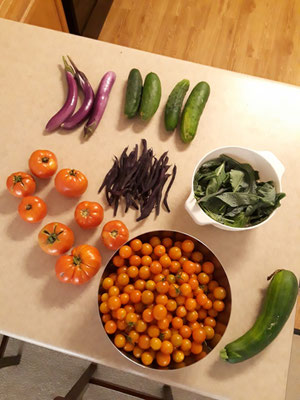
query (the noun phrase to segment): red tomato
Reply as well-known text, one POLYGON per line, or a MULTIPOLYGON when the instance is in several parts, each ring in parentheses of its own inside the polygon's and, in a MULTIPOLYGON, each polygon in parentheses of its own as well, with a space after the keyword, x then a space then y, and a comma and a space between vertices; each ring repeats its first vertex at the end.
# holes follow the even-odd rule
POLYGON ((57 278, 62 282, 67 283, 71 283, 75 285, 79 285, 84 283, 90 280, 98 271, 101 265, 101 256, 97 248, 90 245, 85 244, 76 247, 72 250, 71 255, 64 255, 60 257, 56 263, 55 269, 57 278))
POLYGON ((104 244, 108 249, 112 250, 116 250, 126 242, 128 241, 129 236, 129 232, 125 224, 118 220, 113 220, 108 222, 104 225, 101 236, 101 238, 104 244))
POLYGON ((21 198, 30 195, 34 193, 36 188, 36 184, 33 177, 30 175, 24 172, 18 172, 11 174, 7 179, 6 184, 7 188, 11 194, 15 196, 21 198))
POLYGON ((58 192, 62 194, 67 197, 78 197, 82 195, 87 189, 88 183, 87 179, 85 175, 79 171, 74 169, 61 169, 57 174, 55 178, 55 186, 58 192))
POLYGON ((40 221, 46 216, 47 212, 47 207, 45 202, 40 198, 36 196, 25 196, 21 201, 18 207, 18 210, 19 214, 24 221, 31 223, 36 223, 40 221))
POLYGON ((88 229, 93 228, 97 226, 102 222, 103 218, 103 210, 102 206, 98 203, 97 202, 83 201, 78 204, 75 210, 75 219, 79 226, 84 229, 88 229))
POLYGON ((42 179, 47 179, 54 175, 57 169, 57 159, 54 153, 48 150, 35 150, 31 155, 29 161, 29 167, 32 173, 36 176, 42 179))
POLYGON ((39 233, 38 238, 39 244, 42 250, 51 255, 59 255, 64 253, 70 249, 73 245, 74 241, 74 235, 71 229, 65 225, 61 223, 57 222, 53 222, 46 225, 39 233))

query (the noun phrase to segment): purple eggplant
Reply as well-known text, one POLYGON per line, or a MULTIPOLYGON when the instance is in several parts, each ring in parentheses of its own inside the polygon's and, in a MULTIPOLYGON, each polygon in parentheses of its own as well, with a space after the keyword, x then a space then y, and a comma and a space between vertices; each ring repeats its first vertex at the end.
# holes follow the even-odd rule
POLYGON ((83 72, 79 70, 69 56, 67 56, 72 66, 75 71, 75 78, 77 81, 84 94, 84 99, 81 106, 77 112, 67 118, 63 123, 61 127, 68 130, 74 128, 84 121, 88 116, 92 108, 94 100, 94 92, 87 78, 83 72))
POLYGON ((76 107, 78 97, 78 93, 77 86, 75 78, 75 73, 73 69, 67 62, 63 56, 64 67, 65 65, 65 71, 68 87, 68 93, 67 98, 62 108, 51 118, 47 124, 45 129, 49 132, 51 132, 60 127, 60 126, 74 111, 76 107))
POLYGON ((106 107, 109 97, 109 95, 116 78, 116 74, 112 71, 108 71, 103 77, 98 88, 94 102, 93 108, 89 119, 84 128, 84 138, 88 139, 94 132, 98 125, 102 117, 106 107))

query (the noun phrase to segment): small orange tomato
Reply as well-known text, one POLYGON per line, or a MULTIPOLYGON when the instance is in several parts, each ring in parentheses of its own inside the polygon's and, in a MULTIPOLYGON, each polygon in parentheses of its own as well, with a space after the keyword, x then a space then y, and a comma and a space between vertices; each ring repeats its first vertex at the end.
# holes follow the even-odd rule
POLYGON ((199 283, 197 279, 198 278, 192 277, 191 277, 188 282, 190 285, 193 291, 199 287, 199 283))
POLYGON ((122 331, 126 330, 127 326, 126 322, 124 321, 126 320, 118 320, 117 322, 117 326, 118 330, 122 331))
POLYGON ((134 283, 134 288, 138 290, 143 291, 145 287, 146 283, 145 280, 141 279, 137 279, 134 283))
POLYGON ((145 308, 143 303, 141 302, 137 303, 134 304, 135 311, 138 315, 138 318, 141 318, 141 315, 144 309, 145 308))
POLYGON ((141 333, 146 331, 147 329, 147 323, 141 319, 138 319, 137 323, 136 324, 136 328, 135 328, 138 333, 141 333))
POLYGON ((143 311, 142 316, 143 320, 148 323, 152 322, 154 318, 153 315, 152 310, 148 308, 147 308, 143 311))
POLYGON ((153 355, 148 351, 146 351, 142 353, 141 358, 142 363, 147 366, 151 365, 154 359, 153 355))
POLYGON ((138 342, 138 346, 142 349, 144 350, 149 349, 150 345, 150 337, 147 335, 140 335, 138 342))
POLYGON ((161 304, 165 306, 167 305, 168 301, 168 297, 164 294, 158 294, 155 299, 156 304, 161 304))
POLYGON ((206 317, 204 320, 204 325, 206 326, 210 326, 214 328, 216 326, 216 322, 214 318, 210 317, 206 317))
POLYGON ((173 361, 176 363, 180 363, 184 360, 185 356, 183 352, 184 351, 176 350, 175 350, 172 355, 173 361))
POLYGON ((198 279, 199 283, 203 285, 208 284, 209 280, 210 280, 208 275, 204 272, 202 272, 198 275, 198 279))
POLYGON ((134 330, 131 330, 128 334, 128 336, 133 344, 138 342, 139 336, 140 336, 139 333, 134 330))
POLYGON ((172 333, 170 329, 165 329, 167 330, 162 331, 160 335, 159 336, 160 339, 163 340, 167 340, 171 338, 172 333))
POLYGON ((154 296, 153 292, 149 290, 146 290, 142 292, 141 299, 142 303, 146 305, 152 304, 154 300, 154 296))
POLYGON ((162 265, 157 261, 153 261, 150 266, 150 270, 153 274, 157 275, 155 274, 160 274, 162 271, 162 265))
POLYGON ((214 318, 218 316, 218 312, 213 308, 212 308, 208 310, 208 314, 209 316, 214 318))
POLYGON ((172 321, 172 327, 175 329, 179 329, 183 326, 183 322, 182 318, 178 317, 174 317, 172 321))
POLYGON ((193 242, 194 241, 188 240, 184 240, 181 247, 184 252, 188 252, 188 253, 193 251, 195 246, 193 242))
POLYGON ((127 312, 125 319, 125 321, 127 324, 132 326, 137 323, 138 320, 137 315, 136 313, 127 311, 126 306, 124 307, 127 312))
POLYGON ((150 266, 152 262, 152 258, 148 255, 144 255, 141 259, 141 264, 145 266, 150 266))
POLYGON ((134 344, 130 343, 131 342, 126 342, 125 346, 123 347, 124 351, 129 352, 133 351, 134 347, 134 344))
POLYGON ((134 239, 130 242, 130 246, 134 252, 136 252, 140 251, 142 247, 142 243, 140 239, 134 239))
POLYGON ((202 320, 206 318, 207 316, 207 311, 205 309, 201 308, 198 312, 198 316, 200 320, 202 320))
POLYGON ((126 305, 129 301, 130 297, 129 299, 129 294, 127 293, 122 293, 120 296, 121 303, 122 305, 126 305))
POLYGON ((117 283, 122 286, 124 286, 128 285, 129 281, 129 277, 127 273, 122 273, 117 276, 117 283))
POLYGON ((140 266, 139 273, 139 277, 142 279, 146 280, 150 278, 150 268, 147 266, 142 266, 141 268, 140 266))
POLYGON ((197 303, 202 306, 208 301, 208 297, 202 292, 201 292, 197 295, 196 299, 197 303))
POLYGON ((145 286, 146 289, 149 290, 154 291, 156 286, 156 283, 152 280, 147 280, 145 286))
POLYGON ((141 265, 141 257, 137 255, 131 255, 129 259, 129 265, 131 266, 135 266, 137 267, 141 265))
POLYGON ((202 344, 196 342, 192 342, 191 351, 194 354, 199 354, 201 353, 203 349, 202 344))
POLYGON ((157 325, 150 325, 147 330, 147 333, 151 338, 158 337, 160 333, 160 330, 157 325))
POLYGON ((196 262, 195 263, 195 268, 196 266, 195 274, 197 274, 198 275, 202 270, 201 264, 196 262))
POLYGON ((55 178, 55 187, 58 192, 67 197, 78 197, 82 195, 86 191, 88 184, 87 178, 83 173, 78 170, 74 169, 61 169, 57 174, 55 178))
MULTIPOLYGON (((130 298, 131 302, 135 304, 135 303, 139 303, 141 301, 142 295, 141 291, 136 289, 134 290, 130 293, 130 298)), ((151 294, 153 293, 151 292, 150 292, 151 294)))
POLYGON ((166 281, 159 281, 158 283, 157 281, 156 287, 156 291, 161 294, 166 294, 168 292, 169 288, 169 283, 166 281))
POLYGON ((178 260, 181 265, 183 265, 184 262, 188 260, 188 258, 183 256, 178 260))
POLYGON ((185 337, 182 341, 181 347, 180 345, 182 351, 188 351, 190 350, 192 346, 192 342, 188 339, 186 338, 185 337))
MULTIPOLYGON (((176 279, 175 275, 171 274, 168 274, 166 279, 169 284, 171 284, 176 283, 176 279)), ((166 269, 163 271, 167 271, 166 269)))
MULTIPOLYGON (((129 232, 125 224, 122 222, 118 220, 114 220, 107 222, 104 226, 102 230, 101 237, 101 239, 104 245, 110 250, 116 250, 126 242, 128 241, 129 236, 129 232)), ((132 251, 132 249, 130 254, 131 256, 132 251)))
POLYGON ((192 332, 191 328, 188 326, 187 325, 183 325, 179 330, 180 335, 184 338, 189 338, 191 336, 192 332))
POLYGON ((18 212, 21 218, 25 221, 31 223, 35 223, 39 222, 46 216, 47 212, 47 206, 45 202, 40 198, 36 196, 25 196, 21 201, 18 207, 18 212))
POLYGON ((110 309, 108 305, 107 301, 103 301, 100 305, 99 308, 101 313, 106 314, 110 312, 110 309))
POLYGON ((176 297, 176 301, 178 306, 184 305, 186 300, 186 298, 182 295, 178 295, 180 296, 176 297))
POLYGON ((182 342, 183 339, 181 335, 177 333, 175 333, 172 335, 170 340, 174 347, 177 347, 181 346, 182 342))
POLYGON ((142 353, 143 355, 143 350, 137 346, 135 346, 133 350, 133 355, 137 358, 141 358, 142 353))
POLYGON ((83 201, 78 204, 75 210, 74 216, 77 223, 81 228, 85 229, 89 229, 94 228, 100 224, 102 222, 103 218, 103 210, 102 206, 98 203, 97 202, 83 201))
POLYGON ((123 308, 118 308, 120 309, 116 310, 116 318, 119 320, 124 320, 126 316, 126 314, 127 314, 125 309, 123 308))
POLYGON ((190 311, 188 312, 186 317, 187 321, 192 322, 197 321, 198 317, 198 313, 195 309, 194 311, 190 311))
POLYGON ((171 284, 169 287, 168 293, 170 297, 175 298, 179 296, 180 294, 180 289, 178 284, 171 284))
POLYGON ((105 323, 110 320, 111 320, 111 315, 109 314, 103 314, 102 317, 102 321, 105 323))
POLYGON ((182 255, 181 249, 178 247, 174 247, 176 246, 169 248, 168 254, 171 259, 171 260, 175 260, 176 261, 180 259, 182 255))
POLYGON ((159 257, 163 256, 166 252, 166 248, 162 245, 158 244, 160 245, 155 246, 153 250, 154 254, 159 257))
POLYGON ((169 320, 167 318, 163 318, 165 319, 159 320, 157 321, 157 325, 159 329, 163 331, 164 330, 168 329, 169 325, 169 320))
POLYGON ((165 306, 161 304, 156 304, 153 309, 153 315, 156 320, 160 320, 166 318, 167 314, 167 310, 165 306))
POLYGON ((177 283, 180 284, 187 283, 189 279, 189 275, 185 272, 179 272, 176 276, 177 283))
POLYGON ((220 287, 216 287, 213 291, 213 293, 214 297, 218 300, 222 300, 225 299, 226 295, 226 290, 222 287, 218 286, 220 287))
POLYGON ((183 283, 180 287, 180 291, 183 296, 187 296, 191 294, 192 293, 192 289, 190 285, 187 283, 183 283))
POLYGON ((158 337, 152 337, 150 341, 150 347, 155 351, 156 351, 160 350, 162 342, 161 341, 158 337))
POLYGON ((130 294, 135 288, 135 286, 131 284, 127 284, 124 288, 123 291, 125 294, 129 294, 130 296, 130 294))
POLYGON ((168 311, 172 312, 176 310, 177 306, 177 304, 175 300, 169 299, 167 302, 166 307, 168 311))
POLYGON ((170 354, 166 354, 161 352, 162 351, 158 351, 156 354, 156 361, 159 366, 164 367, 168 366, 170 363, 171 359, 170 354))
POLYGON ((117 275, 124 273, 128 274, 127 273, 127 269, 129 268, 125 265, 123 266, 118 268, 117 271, 117 275))
POLYGON ((212 274, 214 271, 214 264, 212 262, 208 261, 207 261, 202 264, 202 268, 203 272, 205 272, 207 274, 212 274))
POLYGON ((138 275, 139 271, 137 267, 135 266, 130 266, 127 271, 128 276, 131 278, 136 278, 138 275))
POLYGON ((113 320, 110 320, 105 323, 105 331, 109 334, 113 334, 115 333, 117 329, 117 325, 116 324, 113 320))
POLYGON ((172 246, 173 242, 171 238, 170 237, 166 237, 162 239, 162 246, 163 244, 166 248, 170 248, 172 246))
POLYGON ((75 285, 83 284, 91 279, 98 271, 101 265, 101 256, 97 248, 93 246, 87 245, 81 245, 76 247, 72 249, 71 255, 64 255, 59 258, 56 264, 55 269, 57 278, 62 282, 67 283, 71 283, 75 285))
POLYGON ((162 255, 159 259, 159 260, 163 268, 167 268, 170 267, 172 261, 170 257, 166 254, 162 255))
POLYGON ((118 296, 120 292, 120 289, 116 286, 111 286, 108 290, 108 294, 110 297, 113 296, 118 296))
POLYGON ((188 260, 186 261, 182 264, 183 271, 185 272, 189 275, 194 274, 196 270, 196 267, 194 262, 188 260))
POLYGON ((108 277, 107 277, 103 279, 102 285, 103 289, 107 290, 111 287, 113 286, 114 282, 112 278, 108 277))
POLYGON ((122 334, 117 334, 114 339, 114 343, 118 348, 122 348, 124 347, 126 343, 126 339, 124 335, 122 334))
POLYGON ((176 274, 179 270, 181 266, 181 264, 177 261, 172 261, 170 266, 169 269, 171 273, 176 274))
POLYGON ((35 150, 31 155, 29 159, 29 167, 33 175, 37 176, 39 178, 43 179, 47 179, 54 175, 57 169, 57 159, 54 153, 48 150, 35 150))
POLYGON ((176 310, 176 314, 177 316, 182 318, 186 316, 187 312, 186 308, 183 306, 178 306, 176 310))
POLYGON ((191 311, 195 310, 196 308, 197 303, 195 299, 193 298, 187 298, 186 303, 185 301, 185 306, 186 310, 191 311))
POLYGON ((148 255, 148 256, 152 253, 153 249, 153 248, 150 243, 143 243, 142 246, 141 251, 142 255, 148 255))
POLYGON ((208 285, 208 290, 211 292, 213 292, 215 288, 219 286, 219 283, 217 281, 213 280, 211 280, 208 285))
POLYGON ((125 311, 126 309, 127 314, 130 313, 134 313, 135 310, 133 305, 129 304, 126 304, 124 307, 125 311))
POLYGON ((109 297, 108 301, 108 305, 110 310, 116 310, 120 308, 121 306, 121 301, 119 297, 115 296, 110 296, 112 297, 109 297))
POLYGON ((154 276, 153 279, 155 283, 159 282, 160 281, 165 280, 165 276, 162 274, 158 274, 154 276))
POLYGON ((193 330, 192 333, 193 340, 198 343, 202 343, 204 342, 206 338, 206 334, 205 329, 201 328, 197 328, 193 330))
POLYGON ((204 329, 206 334, 206 338, 207 340, 211 340, 214 337, 215 333, 214 328, 210 326, 204 326, 204 329))
POLYGON ((203 255, 202 253, 198 251, 194 251, 191 256, 192 260, 197 263, 201 263, 203 260, 203 255))
POLYGON ((119 267, 123 267, 125 263, 125 260, 121 257, 118 255, 117 255, 113 257, 113 265, 119 268, 119 267))
POLYGON ((225 306, 224 302, 220 300, 215 300, 213 303, 213 308, 218 312, 220 312, 224 310, 225 306))
POLYGON ((132 253, 132 251, 131 247, 127 245, 123 245, 120 249, 119 251, 119 255, 123 258, 127 259, 131 257, 132 253))
POLYGON ((208 310, 212 308, 213 304, 211 300, 209 298, 206 303, 202 306, 205 310, 208 310))
POLYGON ((151 237, 150 241, 149 241, 151 245, 153 248, 161 244, 161 241, 159 237, 158 236, 155 236, 151 237))
POLYGON ((27 196, 31 195, 35 192, 36 186, 36 184, 34 178, 30 175, 24 172, 17 172, 12 174, 7 178, 6 185, 8 190, 13 196, 21 198, 27 196))
POLYGON ((173 350, 173 345, 170 341, 166 340, 163 340, 161 346, 160 351, 164 354, 172 354, 173 350))

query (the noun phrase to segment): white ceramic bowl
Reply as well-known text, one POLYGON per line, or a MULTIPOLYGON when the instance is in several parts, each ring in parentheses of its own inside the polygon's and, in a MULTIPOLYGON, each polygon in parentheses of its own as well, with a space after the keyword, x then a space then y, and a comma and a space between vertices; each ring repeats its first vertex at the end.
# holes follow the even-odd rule
POLYGON ((234 147, 228 146, 218 148, 208 153, 199 161, 194 170, 191 183, 191 192, 185 204, 185 208, 195 222, 200 225, 212 225, 224 230, 233 231, 241 231, 253 229, 263 225, 273 216, 276 210, 266 219, 259 224, 248 227, 240 228, 231 227, 220 223, 208 216, 201 208, 198 204, 194 196, 193 183, 195 174, 203 163, 209 160, 216 158, 222 154, 225 154, 237 160, 237 161, 249 163, 255 170, 259 171, 260 179, 262 181, 273 181, 277 192, 281 192, 281 180, 285 169, 283 165, 272 152, 266 151, 257 151, 241 147, 234 147))

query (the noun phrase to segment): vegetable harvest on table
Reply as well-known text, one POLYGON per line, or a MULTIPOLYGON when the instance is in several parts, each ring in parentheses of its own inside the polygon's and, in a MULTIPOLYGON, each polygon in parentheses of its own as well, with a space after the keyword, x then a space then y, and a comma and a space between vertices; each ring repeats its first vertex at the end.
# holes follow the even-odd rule
POLYGON ((201 165, 194 178, 194 195, 199 205, 208 216, 220 223, 233 227, 241 228, 258 224, 268 218, 275 209, 280 206, 280 200, 285 197, 285 193, 276 193, 275 187, 273 181, 263 182, 259 181, 259 173, 252 168, 249 164, 239 162, 226 155, 222 154, 217 158, 207 161, 201 165))

